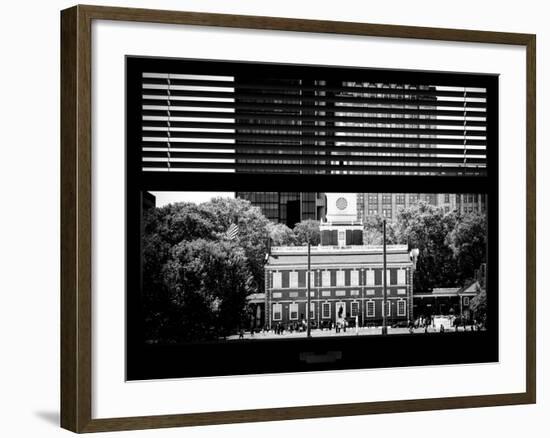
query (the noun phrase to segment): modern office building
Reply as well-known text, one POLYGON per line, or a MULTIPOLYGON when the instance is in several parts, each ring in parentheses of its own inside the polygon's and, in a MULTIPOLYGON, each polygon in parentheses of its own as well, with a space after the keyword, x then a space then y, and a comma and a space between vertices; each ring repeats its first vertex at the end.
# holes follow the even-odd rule
POLYGON ((321 221, 325 215, 325 197, 324 193, 307 192, 237 192, 236 196, 240 198, 248 200, 255 206, 259 207, 267 218, 275 223, 282 223, 292 228, 298 222, 309 219, 321 221))
POLYGON ((434 206, 443 208, 445 213, 456 211, 462 214, 475 212, 484 213, 487 207, 486 195, 482 194, 435 194, 401 193, 358 193, 358 219, 365 221, 368 217, 379 216, 383 217, 391 221, 396 219, 399 210, 415 205, 422 201, 434 206))

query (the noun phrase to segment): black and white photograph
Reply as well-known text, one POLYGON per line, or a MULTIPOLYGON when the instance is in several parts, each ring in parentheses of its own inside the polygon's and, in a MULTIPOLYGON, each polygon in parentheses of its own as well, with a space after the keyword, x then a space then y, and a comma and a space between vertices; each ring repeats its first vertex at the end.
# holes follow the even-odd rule
POLYGON ((497 120, 498 76, 493 75, 262 63, 127 57, 127 329, 129 378, 146 378, 485 362, 498 361, 498 285, 497 280, 498 182, 497 120), (385 353, 376 357, 363 353, 374 348, 385 353), (160 366, 162 356, 170 365, 160 366))
POLYGON ((487 314, 486 272, 487 236, 486 194, 338 193, 262 192, 213 193, 203 192, 146 193, 144 197, 143 284, 147 343, 170 343, 224 340, 292 338, 459 332, 485 330, 487 314))

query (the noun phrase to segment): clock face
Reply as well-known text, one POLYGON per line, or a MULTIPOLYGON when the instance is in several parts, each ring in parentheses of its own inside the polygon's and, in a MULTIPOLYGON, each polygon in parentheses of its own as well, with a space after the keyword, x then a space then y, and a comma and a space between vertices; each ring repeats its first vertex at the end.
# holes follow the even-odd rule
POLYGON ((336 207, 340 210, 344 210, 347 208, 348 204, 347 200, 345 198, 341 197, 336 200, 336 207))

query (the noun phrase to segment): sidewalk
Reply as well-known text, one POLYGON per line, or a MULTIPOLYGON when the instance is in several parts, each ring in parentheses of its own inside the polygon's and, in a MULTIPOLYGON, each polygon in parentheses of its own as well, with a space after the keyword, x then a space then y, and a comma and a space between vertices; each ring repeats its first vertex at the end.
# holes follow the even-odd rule
MULTIPOLYGON (((357 330, 353 328, 348 327, 345 332, 341 330, 337 333, 335 329, 329 330, 311 329, 311 337, 323 337, 346 336, 358 336, 379 335, 383 332, 381 327, 362 327, 357 330)), ((249 332, 245 332, 242 339, 253 340, 275 339, 290 338, 307 338, 307 332, 292 332, 286 331, 282 334, 276 334, 272 331, 256 333, 253 335, 249 332)), ((388 327, 388 334, 408 334, 410 333, 408 328, 394 328, 388 327)), ((419 328, 417 329, 413 329, 413 334, 425 334, 425 328, 419 328)), ((227 340, 239 340, 239 334, 227 336, 227 340)), ((435 330, 432 326, 428 328, 428 333, 439 333, 439 330, 435 330)), ((454 328, 445 331, 445 333, 455 332, 454 328)), ((471 327, 467 325, 466 331, 471 331, 471 327)), ((463 327, 459 327, 459 332, 464 332, 463 327)))

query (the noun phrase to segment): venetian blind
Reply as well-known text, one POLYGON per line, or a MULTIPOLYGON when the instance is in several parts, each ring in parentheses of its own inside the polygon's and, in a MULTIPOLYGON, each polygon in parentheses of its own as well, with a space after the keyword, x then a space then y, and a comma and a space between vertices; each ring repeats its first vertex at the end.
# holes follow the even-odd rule
POLYGON ((324 76, 321 69, 318 76, 310 72, 305 76, 292 75, 292 68, 283 77, 267 73, 255 74, 253 63, 244 75, 242 65, 233 73, 217 74, 205 61, 202 73, 164 73, 142 72, 141 123, 141 159, 143 172, 218 172, 401 175, 470 176, 487 176, 487 90, 483 87, 441 84, 434 80, 424 82, 403 80, 373 81, 367 74, 363 80, 360 71, 354 71, 347 78, 344 74, 324 76))

